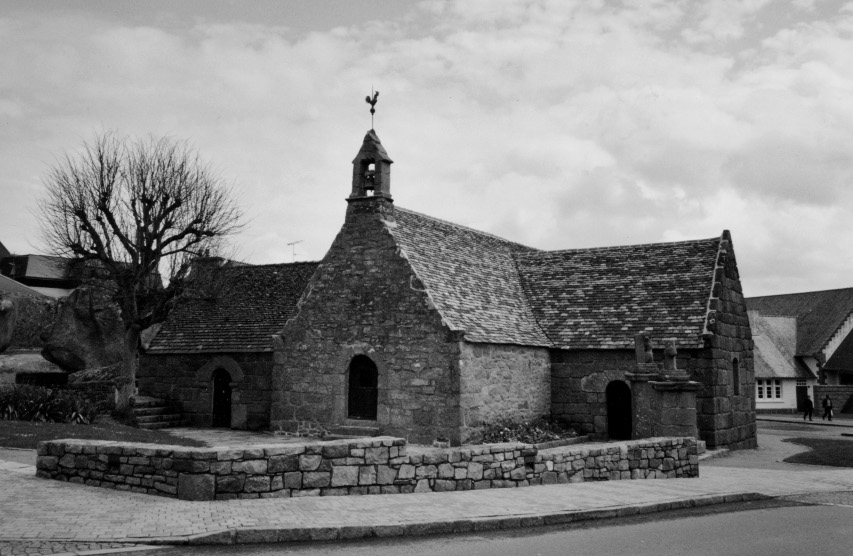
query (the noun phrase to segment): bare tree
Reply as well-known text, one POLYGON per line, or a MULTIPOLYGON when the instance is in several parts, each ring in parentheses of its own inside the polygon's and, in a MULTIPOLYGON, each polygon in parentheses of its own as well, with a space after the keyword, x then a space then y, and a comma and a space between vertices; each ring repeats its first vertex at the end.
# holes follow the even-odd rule
POLYGON ((140 343, 140 332, 155 323, 162 322, 184 291, 193 258, 207 253, 225 237, 239 230, 241 213, 236 204, 233 193, 185 143, 163 138, 132 140, 107 132, 86 143, 80 154, 66 155, 45 177, 46 194, 40 203, 42 233, 47 244, 57 255, 90 261, 110 287, 112 297, 119 306, 125 330, 124 354, 118 400, 119 409, 127 408, 134 389, 140 343))

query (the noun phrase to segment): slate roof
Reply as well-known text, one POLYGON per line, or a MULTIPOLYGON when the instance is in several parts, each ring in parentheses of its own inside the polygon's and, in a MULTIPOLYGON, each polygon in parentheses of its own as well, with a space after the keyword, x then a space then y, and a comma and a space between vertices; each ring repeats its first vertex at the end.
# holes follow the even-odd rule
POLYGON ((546 252, 522 253, 516 256, 523 284, 537 320, 556 347, 564 349, 593 348, 633 348, 635 334, 646 330, 651 331, 655 342, 674 340, 679 347, 702 347, 709 298, 711 294, 720 238, 705 240, 546 252))
POLYGON ((651 329, 657 341, 674 340, 679 347, 701 347, 720 239, 606 248, 545 252, 505 240, 489 234, 395 207, 396 222, 389 229, 446 322, 453 329, 465 331, 466 341, 554 347, 565 349, 633 348, 635 333, 651 329))
POLYGON ((515 344, 537 346, 550 346, 550 342, 537 323, 522 288, 520 279, 512 254, 522 252, 534 252, 534 249, 488 234, 401 208, 395 207, 396 224, 390 227, 391 232, 450 329, 464 330, 466 339, 471 342, 515 344))
POLYGON ((838 329, 853 311, 853 288, 840 289, 747 298, 746 303, 749 311, 757 311, 764 316, 789 316, 798 318, 796 356, 813 356, 820 352, 838 329))
POLYGON ((28 295, 38 297, 47 297, 45 294, 5 276, 0 275, 0 293, 11 293, 28 295))
POLYGON ((271 336, 280 331, 287 319, 293 315, 296 304, 319 263, 315 262, 298 263, 231 267, 219 269, 222 273, 223 281, 221 288, 225 293, 214 300, 204 299, 191 299, 177 306, 150 344, 148 353, 251 352, 272 352, 271 336))
POLYGON ((795 357, 797 338, 797 319, 793 317, 767 317, 750 311, 750 321, 755 348, 754 353, 754 360, 755 378, 761 378, 812 379, 816 378, 800 358, 795 357))

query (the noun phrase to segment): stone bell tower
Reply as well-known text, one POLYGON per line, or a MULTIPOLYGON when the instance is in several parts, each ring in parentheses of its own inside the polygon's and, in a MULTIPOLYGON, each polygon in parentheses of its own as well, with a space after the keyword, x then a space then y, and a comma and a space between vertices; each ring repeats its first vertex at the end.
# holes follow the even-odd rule
POLYGON ((365 136, 361 147, 353 162, 352 192, 347 200, 349 204, 348 213, 381 213, 390 217, 393 213, 393 201, 390 190, 390 166, 393 162, 382 145, 375 131, 371 129, 365 136))
POLYGON ((365 136, 361 147, 353 162, 353 170, 352 191, 349 199, 361 197, 380 196, 391 200, 390 185, 390 166, 393 162, 388 155, 375 132, 372 128, 365 136))

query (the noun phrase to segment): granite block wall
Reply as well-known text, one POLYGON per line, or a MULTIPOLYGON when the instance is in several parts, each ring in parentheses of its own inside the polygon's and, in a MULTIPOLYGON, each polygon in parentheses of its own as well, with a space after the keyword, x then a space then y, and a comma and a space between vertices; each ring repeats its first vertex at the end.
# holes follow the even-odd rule
POLYGON ((572 425, 579 434, 591 434, 599 438, 608 438, 606 397, 605 392, 607 385, 614 380, 625 380, 626 374, 635 371, 636 359, 634 351, 622 350, 551 350, 551 407, 552 415, 563 420, 572 425))
POLYGON ((480 441, 481 437, 481 426, 500 419, 509 419, 519 421, 537 418, 550 413, 551 365, 548 349, 494 344, 477 344, 462 342, 461 347, 460 373, 461 443, 480 441))
POLYGON ((705 440, 709 448, 726 447, 733 449, 753 448, 757 446, 755 414, 755 385, 752 335, 730 235, 726 231, 718 255, 715 277, 704 338, 706 348, 694 354, 688 366, 692 379, 702 383, 705 387, 697 393, 697 422, 700 439, 705 440))
POLYGON ((100 487, 173 497, 185 500, 225 500, 251 498, 411 493, 517 487, 533 485, 604 480, 697 477, 699 473, 695 440, 688 438, 662 438, 611 444, 587 445, 583 444, 539 451, 533 445, 514 443, 486 445, 408 454, 405 439, 380 437, 368 439, 300 444, 261 445, 241 448, 196 448, 101 441, 60 440, 39 443, 37 476, 100 487))
POLYGON ((389 200, 373 197, 351 201, 343 227, 299 302, 297 315, 286 324, 276 344, 272 428, 294 432, 301 422, 314 421, 330 429, 342 425, 374 426, 384 434, 403 437, 413 442, 428 443, 442 436, 458 445, 461 441, 459 423, 459 367, 460 337, 446 327, 424 288, 387 231, 393 222, 385 218, 383 211, 390 210, 389 200), (357 354, 369 357, 378 369, 378 404, 376 421, 352 422, 348 405, 348 376, 350 362, 357 354))
POLYGON ((225 368, 231 376, 233 385, 232 398, 232 416, 239 416, 234 427, 254 430, 269 428, 272 382, 273 352, 256 352, 258 353, 198 354, 147 354, 141 357, 137 377, 138 388, 141 395, 162 398, 179 411, 191 426, 212 426, 212 373, 218 368, 225 368))

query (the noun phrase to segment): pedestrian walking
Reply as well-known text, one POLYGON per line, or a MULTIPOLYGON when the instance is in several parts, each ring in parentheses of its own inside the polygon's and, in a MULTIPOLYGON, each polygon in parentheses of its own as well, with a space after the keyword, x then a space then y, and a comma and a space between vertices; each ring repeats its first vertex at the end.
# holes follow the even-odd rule
POLYGON ((807 396, 804 402, 803 407, 804 411, 803 420, 805 421, 808 416, 808 421, 812 421, 814 405, 810 397, 807 396))
POLYGON ((822 406, 824 410, 823 418, 821 419, 826 420, 828 416, 829 421, 832 421, 833 411, 832 412, 833 406, 832 401, 828 393, 825 398, 822 402, 822 406))

